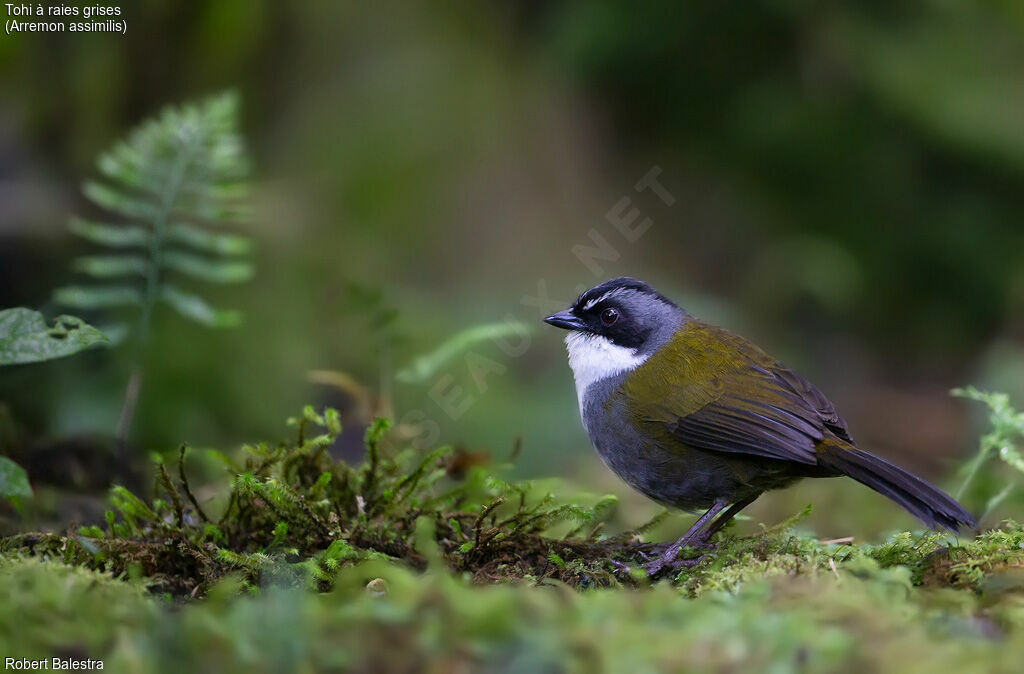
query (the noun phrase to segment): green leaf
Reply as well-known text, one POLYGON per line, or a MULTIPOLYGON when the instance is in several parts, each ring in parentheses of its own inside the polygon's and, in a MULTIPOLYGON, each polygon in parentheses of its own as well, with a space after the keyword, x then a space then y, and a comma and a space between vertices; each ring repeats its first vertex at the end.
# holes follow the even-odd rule
POLYGON ((981 438, 978 451, 971 461, 965 467, 966 476, 957 493, 958 498, 965 492, 967 487, 993 452, 997 453, 1000 459, 1017 470, 1024 473, 1024 459, 1017 447, 1024 433, 1024 412, 1018 412, 1010 405, 1009 396, 1004 393, 981 391, 972 386, 951 390, 952 395, 982 402, 989 408, 989 421, 993 429, 981 438))
POLYGON ((179 223, 171 226, 167 234, 167 240, 172 243, 182 244, 205 252, 229 255, 239 255, 249 253, 252 246, 250 240, 245 236, 209 232, 199 227, 183 223, 179 223))
POLYGON ((116 183, 149 193, 154 196, 159 195, 173 167, 175 158, 165 145, 167 138, 159 126, 150 122, 143 125, 142 129, 133 134, 129 143, 121 142, 117 144, 109 151, 98 158, 97 165, 101 173, 116 183))
POLYGON ((1018 450, 1010 444, 1007 444, 999 448, 999 457, 1006 463, 1019 471, 1024 472, 1024 458, 1018 450))
POLYGON ((135 517, 143 520, 150 521, 158 519, 148 505, 136 496, 128 489, 119 485, 115 485, 110 487, 109 493, 111 504, 121 512, 125 516, 135 517))
POLYGON ((202 299, 197 296, 185 293, 172 285, 165 285, 162 289, 160 299, 173 308, 184 317, 209 327, 235 327, 241 324, 242 316, 240 312, 234 311, 216 310, 211 307, 202 299))
POLYGON ((45 361, 65 357, 99 344, 108 343, 108 339, 98 330, 75 317, 64 315, 57 317, 53 327, 48 327, 41 313, 25 308, 14 308, 0 311, 0 365, 20 364, 45 361))
POLYGON ((99 223, 75 217, 70 221, 69 228, 70 232, 97 244, 115 248, 136 247, 144 247, 149 245, 150 237, 148 231, 142 227, 125 225, 121 226, 99 223))
POLYGON ((76 259, 73 264, 73 270, 82 273, 98 278, 107 278, 134 275, 144 276, 148 273, 149 263, 144 257, 131 255, 129 256, 89 256, 76 259))
POLYGON ((0 495, 16 503, 16 499, 23 497, 31 497, 33 493, 25 470, 7 457, 0 456, 0 495))
POLYGON ((162 261, 162 266, 188 276, 207 281, 219 283, 231 283, 248 281, 252 276, 253 270, 252 265, 246 262, 211 260, 187 253, 175 251, 169 251, 164 254, 162 261))
POLYGON ((813 504, 807 504, 803 509, 786 519, 770 527, 763 524, 760 525, 764 533, 771 533, 783 531, 790 529, 811 515, 813 511, 813 504))
POLYGON ((141 181, 143 170, 147 163, 147 158, 133 146, 127 143, 119 142, 107 152, 100 155, 97 160, 97 167, 101 173, 115 181, 141 188, 147 187, 141 181))
POLYGON ((105 184, 90 181, 83 184, 83 194, 94 203, 103 208, 132 218, 136 218, 148 221, 154 219, 158 211, 157 206, 138 196, 130 196, 105 184))
POLYGON ((61 305, 82 309, 93 309, 123 306, 138 306, 142 304, 142 293, 136 288, 129 286, 106 286, 92 287, 68 286, 57 290, 54 294, 54 300, 61 305))
POLYGON ((215 186, 206 186, 203 191, 195 194, 183 194, 175 205, 175 213, 185 219, 194 219, 224 222, 238 224, 251 220, 251 210, 248 205, 225 200, 221 195, 226 193, 215 186))
POLYGON ((508 337, 515 337, 521 339, 532 331, 526 324, 516 321, 503 322, 475 325, 460 331, 447 340, 432 352, 418 357, 409 365, 396 373, 396 380, 408 383, 424 382, 435 374, 450 360, 461 352, 482 341, 496 340, 508 337))

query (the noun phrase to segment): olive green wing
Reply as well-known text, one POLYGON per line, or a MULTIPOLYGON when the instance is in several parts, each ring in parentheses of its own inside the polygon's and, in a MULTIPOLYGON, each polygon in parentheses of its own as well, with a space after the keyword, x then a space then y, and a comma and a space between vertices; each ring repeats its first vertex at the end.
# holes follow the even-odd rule
POLYGON ((820 390, 801 376, 781 364, 776 362, 771 370, 772 374, 790 390, 797 395, 816 412, 824 427, 836 437, 852 445, 855 443, 847 427, 845 420, 840 416, 832 403, 824 395, 820 390))
POLYGON ((828 433, 851 443, 843 421, 820 391, 746 340, 714 326, 692 321, 673 340, 645 363, 623 386, 640 423, 652 424, 664 430, 684 445, 711 451, 742 454, 813 465, 817 463, 816 447, 828 433), (646 377, 640 371, 648 370, 646 377))

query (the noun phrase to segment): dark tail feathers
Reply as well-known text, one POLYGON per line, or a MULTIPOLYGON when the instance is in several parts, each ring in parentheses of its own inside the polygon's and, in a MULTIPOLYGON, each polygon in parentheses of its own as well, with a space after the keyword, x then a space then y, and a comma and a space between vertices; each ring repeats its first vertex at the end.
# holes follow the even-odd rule
POLYGON ((954 499, 935 487, 905 470, 894 465, 877 456, 858 449, 828 444, 818 448, 818 464, 852 478, 891 499, 917 518, 930 528, 944 528, 956 532, 961 526, 975 527, 975 521, 969 512, 954 499))

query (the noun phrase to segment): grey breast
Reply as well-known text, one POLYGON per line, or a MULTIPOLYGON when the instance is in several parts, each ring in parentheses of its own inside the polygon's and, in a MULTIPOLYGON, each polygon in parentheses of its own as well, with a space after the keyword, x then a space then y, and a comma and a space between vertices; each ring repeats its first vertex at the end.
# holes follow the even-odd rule
POLYGON ((582 405, 583 423, 592 443, 605 464, 625 482, 648 497, 662 504, 686 510, 708 508, 717 497, 732 497, 739 487, 729 466, 716 454, 683 450, 679 447, 665 447, 656 440, 646 436, 635 425, 620 386, 631 373, 621 373, 592 384, 585 392, 582 405))

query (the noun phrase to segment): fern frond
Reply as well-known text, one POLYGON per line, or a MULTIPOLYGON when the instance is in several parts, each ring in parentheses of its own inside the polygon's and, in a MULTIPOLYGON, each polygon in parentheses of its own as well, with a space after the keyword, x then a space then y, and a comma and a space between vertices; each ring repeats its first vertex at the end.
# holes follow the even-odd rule
POLYGON ((169 242, 182 244, 200 251, 224 255, 243 255, 249 253, 251 249, 251 243, 249 239, 243 236, 211 232, 196 226, 182 223, 176 223, 168 231, 167 238, 169 242))
POLYGON ((125 225, 113 225, 94 222, 75 217, 69 224, 69 231, 93 243, 112 248, 148 247, 150 242, 149 232, 144 227, 125 225))
POLYGON ((234 327, 241 324, 242 318, 241 312, 226 310, 217 310, 208 305, 202 298, 184 292, 169 284, 164 284, 161 289, 160 300, 178 312, 181 316, 210 327, 234 327))
POLYGON ((145 277, 149 271, 149 263, 146 258, 138 255, 124 255, 122 256, 87 256, 76 259, 73 263, 73 270, 97 278, 107 278, 134 275, 145 277))
POLYGON ((201 257, 188 253, 171 250, 165 253, 163 260, 164 268, 176 271, 186 276, 217 283, 230 283, 244 281, 250 279, 252 275, 252 265, 246 262, 217 260, 201 257))
POLYGON ((96 286, 92 287, 70 286, 56 290, 54 297, 55 301, 65 306, 87 310, 128 306, 141 306, 143 302, 143 296, 141 290, 132 286, 114 285, 112 286, 96 286))
POLYGON ((144 339, 153 310, 158 303, 166 304, 188 319, 213 328, 239 325, 241 314, 212 308, 200 297, 171 285, 173 277, 216 283, 237 283, 252 277, 252 265, 243 258, 252 249, 248 238, 216 230, 245 221, 248 163, 238 128, 238 96, 228 93, 194 104, 164 109, 156 118, 146 121, 97 159, 101 180, 87 181, 82 188, 87 199, 109 214, 102 222, 79 218, 71 219, 69 231, 115 254, 91 255, 75 260, 72 270, 99 279, 123 278, 118 286, 72 286, 55 291, 56 302, 81 309, 133 306, 141 309, 137 333, 144 339), (129 247, 141 250, 127 255, 129 247))

